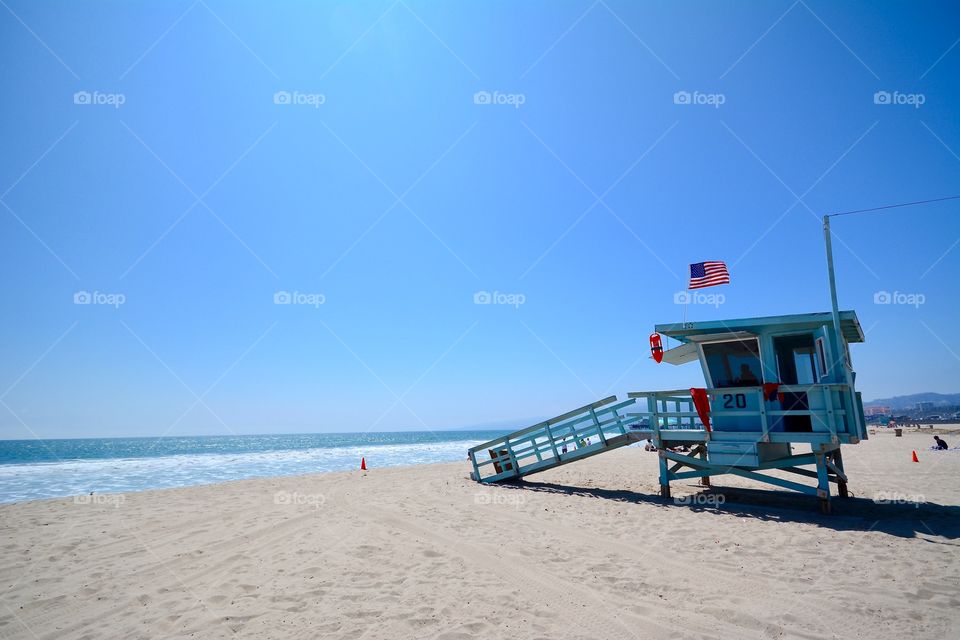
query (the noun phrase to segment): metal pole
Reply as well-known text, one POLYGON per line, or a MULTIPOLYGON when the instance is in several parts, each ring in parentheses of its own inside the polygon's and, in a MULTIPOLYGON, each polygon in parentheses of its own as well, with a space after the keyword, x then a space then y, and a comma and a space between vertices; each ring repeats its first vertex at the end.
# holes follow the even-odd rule
MULTIPOLYGON (((834 330, 834 338, 836 346, 838 358, 843 355, 841 348, 843 347, 838 300, 835 275, 832 245, 832 237, 830 225, 830 217, 826 214, 823 218, 823 225, 825 241, 829 282, 831 299, 834 330)), ((849 385, 849 376, 846 376, 847 381, 849 385)), ((844 363, 844 372, 847 368, 844 363)))
POLYGON ((834 339, 837 351, 837 359, 834 363, 834 366, 840 365, 844 374, 843 378, 849 390, 849 407, 847 414, 850 418, 849 428, 853 431, 859 432, 859 414, 857 406, 851 371, 846 361, 846 349, 844 345, 840 323, 840 316, 834 266, 832 246, 832 238, 829 215, 824 215, 823 224, 832 309, 832 314, 834 329, 834 339))

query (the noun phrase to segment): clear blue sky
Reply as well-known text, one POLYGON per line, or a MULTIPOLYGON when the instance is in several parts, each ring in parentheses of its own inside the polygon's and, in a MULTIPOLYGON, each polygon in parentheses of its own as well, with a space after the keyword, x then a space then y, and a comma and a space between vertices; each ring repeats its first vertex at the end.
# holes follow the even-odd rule
MULTIPOLYGON (((829 309, 820 214, 960 193, 960 8, 954 2, 450 2, 228 3, 219 1, 66 3, 3 0, 0 15, 2 105, 0 169, 0 345, 0 437, 248 433, 454 427, 551 415, 609 394, 701 383, 699 368, 658 366, 648 359, 647 336, 657 322, 680 321, 683 311, 674 301, 690 262, 713 259, 729 263, 733 283, 704 293, 723 293, 724 304, 690 306, 690 319, 734 318, 829 309), (522 306, 473 304, 478 290, 523 295, 522 306), (123 295, 122 305, 73 303, 81 291, 123 295), (273 303, 282 291, 323 296, 321 305, 273 303), (476 104, 475 92, 490 92, 493 104, 476 104)), ((840 306, 857 309, 868 339, 853 352, 865 399, 923 391, 960 392, 957 273, 960 269, 960 200, 876 216, 850 216, 836 220, 840 306), (877 291, 923 294, 923 305, 873 303, 877 291)))

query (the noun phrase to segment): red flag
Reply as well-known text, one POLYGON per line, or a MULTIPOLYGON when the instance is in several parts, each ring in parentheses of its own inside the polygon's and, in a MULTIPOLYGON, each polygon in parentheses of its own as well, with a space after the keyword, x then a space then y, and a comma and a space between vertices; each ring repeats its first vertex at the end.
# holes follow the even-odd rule
POLYGON ((709 419, 710 409, 709 397, 705 388, 691 388, 690 391, 695 408, 707 432, 712 432, 709 419))
POLYGON ((783 393, 778 393, 779 383, 763 383, 763 391, 765 399, 771 402, 778 398, 782 403, 783 399, 783 393))

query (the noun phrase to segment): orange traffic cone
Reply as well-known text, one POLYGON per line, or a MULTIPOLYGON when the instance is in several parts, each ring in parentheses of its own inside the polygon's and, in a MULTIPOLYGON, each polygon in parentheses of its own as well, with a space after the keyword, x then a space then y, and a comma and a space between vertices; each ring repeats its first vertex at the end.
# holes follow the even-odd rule
POLYGON ((360 470, 366 471, 367 469, 365 461, 365 457, 362 457, 361 462, 360 470))
POLYGON ((912 460, 913 462, 918 463, 919 461, 916 451, 914 450, 912 453, 912 460))

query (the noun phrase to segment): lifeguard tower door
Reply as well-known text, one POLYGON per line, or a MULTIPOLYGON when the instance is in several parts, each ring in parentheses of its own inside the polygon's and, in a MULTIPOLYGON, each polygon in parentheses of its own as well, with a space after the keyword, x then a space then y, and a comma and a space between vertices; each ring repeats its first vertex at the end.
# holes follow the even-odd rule
MULTIPOLYGON (((773 339, 779 382, 786 385, 812 385, 818 383, 816 362, 814 336, 809 333, 776 337, 773 339)), ((790 411, 810 411, 809 399, 806 392, 787 392, 782 393, 782 409, 790 411)), ((812 432, 811 415, 788 415, 783 417, 782 430, 788 432, 812 432)))

